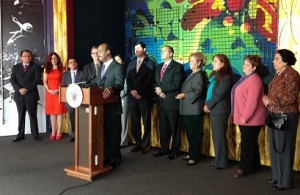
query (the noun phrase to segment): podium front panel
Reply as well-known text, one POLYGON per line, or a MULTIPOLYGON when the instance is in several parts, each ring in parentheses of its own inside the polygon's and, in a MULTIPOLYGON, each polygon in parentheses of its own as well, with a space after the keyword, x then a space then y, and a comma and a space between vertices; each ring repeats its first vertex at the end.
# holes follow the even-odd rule
POLYGON ((86 106, 80 106, 78 110, 79 119, 78 124, 79 124, 78 129, 79 129, 78 134, 79 134, 78 139, 79 148, 78 153, 78 164, 79 166, 88 167, 89 165, 89 147, 88 149, 89 145, 89 113, 86 112, 86 108, 89 108, 86 106))

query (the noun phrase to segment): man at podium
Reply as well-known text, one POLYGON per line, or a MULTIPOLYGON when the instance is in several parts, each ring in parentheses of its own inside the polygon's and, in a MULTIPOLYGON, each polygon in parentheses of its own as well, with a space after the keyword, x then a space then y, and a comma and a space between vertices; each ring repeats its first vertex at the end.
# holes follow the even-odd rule
MULTIPOLYGON (((121 131, 121 115, 122 111, 121 100, 116 103, 104 104, 104 159, 104 163, 111 166, 115 169, 121 162, 121 153, 120 149, 121 131)), ((97 76, 97 84, 99 87, 104 89, 103 94, 102 93, 104 99, 108 98, 112 95, 116 95, 120 96, 120 92, 123 88, 124 84, 124 71, 123 66, 117 63, 112 57, 110 45, 106 43, 101 43, 98 48, 98 55, 101 62, 102 62, 99 68, 97 76)))

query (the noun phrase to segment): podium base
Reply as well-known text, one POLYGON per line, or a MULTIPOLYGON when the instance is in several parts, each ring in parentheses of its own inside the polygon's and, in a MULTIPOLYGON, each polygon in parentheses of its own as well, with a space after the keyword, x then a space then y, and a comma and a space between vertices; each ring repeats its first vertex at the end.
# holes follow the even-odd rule
POLYGON ((64 171, 66 171, 67 175, 70 176, 85 180, 89 181, 93 181, 96 177, 104 175, 112 170, 112 167, 104 167, 103 169, 94 171, 90 171, 85 168, 82 168, 82 169, 78 167, 76 168, 75 166, 65 167, 64 171))

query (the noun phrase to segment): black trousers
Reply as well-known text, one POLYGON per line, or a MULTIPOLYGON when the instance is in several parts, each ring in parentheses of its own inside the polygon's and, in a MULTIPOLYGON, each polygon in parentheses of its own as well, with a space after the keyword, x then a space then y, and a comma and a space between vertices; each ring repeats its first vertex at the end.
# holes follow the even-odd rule
POLYGON ((16 104, 18 112, 18 119, 19 123, 18 128, 19 133, 18 133, 17 137, 20 138, 24 137, 25 131, 25 121, 26 111, 27 111, 29 116, 30 122, 31 133, 34 138, 38 137, 39 135, 37 119, 37 101, 16 101, 16 104))
POLYGON ((122 159, 121 158, 120 144, 121 138, 121 114, 104 114, 104 146, 105 158, 111 163, 120 163, 122 159))
POLYGON ((134 136, 136 143, 136 145, 141 147, 144 148, 149 146, 150 145, 151 127, 151 102, 146 99, 147 98, 143 98, 138 101, 132 102, 130 104, 130 112, 132 123, 132 128, 134 136), (141 121, 141 117, 143 122, 144 128, 144 133, 142 137, 141 121))
POLYGON ((239 126, 241 133, 241 144, 240 165, 240 169, 246 172, 249 172, 254 171, 260 168, 260 159, 258 142, 258 137, 262 126, 245 126, 239 125, 239 126))
POLYGON ((70 135, 74 137, 75 135, 75 108, 73 108, 67 104, 66 104, 69 114, 71 126, 70 135))
POLYGON ((161 151, 164 153, 169 153, 169 148, 171 136, 172 136, 171 154, 176 154, 179 152, 180 146, 180 141, 181 135, 180 137, 179 117, 179 111, 169 111, 171 112, 166 111, 162 106, 159 111, 159 127, 160 137, 161 151))
POLYGON ((203 114, 199 115, 184 115, 182 116, 186 132, 187 138, 189 144, 189 148, 188 153, 191 159, 196 161, 200 160, 201 147, 202 143, 203 125, 203 114))

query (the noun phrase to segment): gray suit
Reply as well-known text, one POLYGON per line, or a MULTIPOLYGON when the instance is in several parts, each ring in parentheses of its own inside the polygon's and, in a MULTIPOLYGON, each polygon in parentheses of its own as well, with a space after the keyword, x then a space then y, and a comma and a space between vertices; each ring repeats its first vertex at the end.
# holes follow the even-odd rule
MULTIPOLYGON (((119 164, 121 161, 120 143, 121 139, 121 117, 122 111, 121 100, 116 103, 106 104, 104 106, 104 144, 105 156, 106 160, 113 164, 119 164)), ((111 87, 113 90, 113 95, 117 95, 120 96, 120 93, 123 89, 124 85, 124 67, 115 61, 113 61, 109 66, 105 72, 101 80, 100 71, 96 80, 97 85, 104 89, 111 87)), ((101 68, 98 69, 101 70, 101 68)))
MULTIPOLYGON (((96 71, 94 62, 92 62, 90 63, 85 65, 83 71, 83 79, 84 81, 88 81, 95 76, 96 76, 96 71)), ((96 83, 96 78, 92 80, 91 83, 92 85, 96 83)))
POLYGON ((232 85, 232 80, 230 76, 226 75, 219 83, 214 86, 212 97, 210 100, 206 101, 206 105, 207 105, 210 111, 210 121, 214 146, 215 154, 215 159, 213 163, 214 166, 220 168, 226 168, 228 165, 228 156, 227 141, 226 134, 228 126, 228 119, 231 109, 230 102, 231 102, 230 98, 230 94, 232 85))
MULTIPOLYGON (((70 135, 73 136, 74 136, 75 128, 75 109, 68 105, 70 104, 66 103, 66 106, 69 112, 71 127, 70 135)), ((62 86, 67 86, 71 84, 72 84, 71 71, 66 71, 68 72, 64 72, 62 78, 62 86)), ((79 70, 77 70, 75 77, 75 83, 83 81, 83 72, 79 70)))
POLYGON ((200 150, 202 142, 203 124, 203 114, 204 98, 203 94, 204 84, 201 72, 201 70, 190 74, 182 84, 181 93, 185 93, 186 97, 180 101, 180 113, 182 117, 186 132, 187 137, 189 144, 189 149, 188 153, 191 159, 197 161, 200 159, 200 150))

